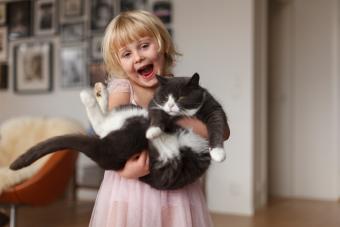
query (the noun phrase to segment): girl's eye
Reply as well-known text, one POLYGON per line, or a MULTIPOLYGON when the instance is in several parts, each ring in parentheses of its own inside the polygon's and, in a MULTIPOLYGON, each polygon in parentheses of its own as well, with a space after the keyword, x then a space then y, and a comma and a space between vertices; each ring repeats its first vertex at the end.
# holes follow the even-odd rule
POLYGON ((141 43, 141 48, 143 48, 144 49, 149 47, 149 44, 147 43, 143 43, 142 45, 141 43))
POLYGON ((128 52, 122 54, 122 58, 128 58, 131 54, 128 52))

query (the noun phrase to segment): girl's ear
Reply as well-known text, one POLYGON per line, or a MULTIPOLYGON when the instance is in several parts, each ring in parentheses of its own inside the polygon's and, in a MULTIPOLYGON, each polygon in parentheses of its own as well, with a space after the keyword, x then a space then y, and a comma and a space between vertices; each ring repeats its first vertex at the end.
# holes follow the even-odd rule
POLYGON ((160 85, 164 85, 168 82, 168 78, 164 76, 158 75, 156 75, 157 80, 159 81, 160 85))
POLYGON ((199 80, 200 78, 198 73, 195 73, 190 79, 188 83, 189 86, 199 86, 199 80))

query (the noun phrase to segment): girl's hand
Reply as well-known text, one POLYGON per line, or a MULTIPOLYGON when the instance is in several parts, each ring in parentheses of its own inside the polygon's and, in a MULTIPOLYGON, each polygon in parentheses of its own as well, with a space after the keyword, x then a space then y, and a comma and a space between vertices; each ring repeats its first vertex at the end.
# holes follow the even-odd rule
POLYGON ((126 178, 135 179, 146 175, 149 174, 149 156, 147 152, 148 151, 142 151, 142 152, 131 157, 126 163, 123 169, 119 171, 118 172, 119 175, 126 178))

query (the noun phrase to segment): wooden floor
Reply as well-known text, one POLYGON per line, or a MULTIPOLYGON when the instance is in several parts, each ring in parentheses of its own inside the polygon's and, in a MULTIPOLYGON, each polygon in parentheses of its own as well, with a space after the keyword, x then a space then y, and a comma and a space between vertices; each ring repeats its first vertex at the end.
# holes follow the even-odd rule
MULTIPOLYGON (((274 227, 340 227, 340 203, 334 202, 326 202, 302 200, 282 199, 276 199, 270 201, 269 205, 265 208, 257 211, 255 217, 248 217, 229 215, 212 214, 213 221, 216 227, 274 227)), ((83 227, 88 226, 89 221, 93 204, 92 202, 78 202, 74 203, 66 200, 62 200, 51 205, 37 208, 21 207, 18 212, 18 223, 17 227, 83 227)))

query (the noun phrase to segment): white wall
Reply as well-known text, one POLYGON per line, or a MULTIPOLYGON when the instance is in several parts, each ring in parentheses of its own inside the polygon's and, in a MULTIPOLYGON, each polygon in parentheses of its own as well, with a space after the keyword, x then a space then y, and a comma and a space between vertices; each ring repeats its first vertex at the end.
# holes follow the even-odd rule
MULTIPOLYGON (((198 71, 202 78, 202 84, 212 92, 227 110, 231 132, 231 138, 225 143, 228 154, 227 161, 220 164, 214 164, 209 172, 207 181, 208 183, 207 192, 209 208, 213 211, 226 213, 249 214, 254 213, 254 158, 253 160, 255 145, 254 139, 255 99, 254 79, 255 74, 254 47, 254 0, 216 0, 212 1, 200 0, 188 0, 184 1, 174 0, 174 20, 173 24, 174 38, 179 50, 184 55, 180 59, 175 71, 179 75, 190 75, 198 71)), ((24 114, 41 115, 60 115, 73 117, 86 124, 87 122, 85 114, 78 97, 79 90, 68 91, 60 90, 58 85, 53 93, 45 95, 25 95, 19 96, 12 93, 0 93, 1 112, 0 123, 11 116, 24 114)), ((59 63, 57 63, 57 76, 59 63)))
POLYGON ((177 0, 174 6, 174 36, 179 49, 183 56, 178 63, 176 72, 180 75, 190 75, 195 72, 199 72, 202 77, 202 84, 208 88, 221 102, 228 114, 231 131, 231 138, 225 144, 228 155, 226 162, 219 164, 213 164, 209 172, 207 180, 207 190, 208 204, 210 209, 217 212, 249 214, 254 212, 253 196, 254 164, 253 166, 254 143, 254 78, 254 1, 248 0, 209 1, 203 0, 191 0, 181 1, 177 0))
POLYGON ((300 0, 298 1, 279 1, 272 10, 271 22, 270 72, 270 122, 269 139, 270 143, 269 150, 270 194, 291 197, 337 200, 339 195, 339 79, 339 1, 335 0, 324 1, 320 0, 300 0))

